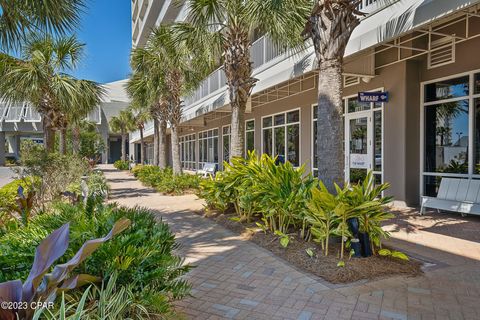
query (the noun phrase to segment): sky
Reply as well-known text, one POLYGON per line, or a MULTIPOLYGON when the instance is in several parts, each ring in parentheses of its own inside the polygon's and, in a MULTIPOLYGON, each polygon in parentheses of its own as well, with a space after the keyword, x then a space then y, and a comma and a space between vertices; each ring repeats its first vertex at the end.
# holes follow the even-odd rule
POLYGON ((82 15, 82 20, 76 33, 80 41, 86 44, 84 58, 80 65, 72 74, 79 78, 91 80, 102 83, 110 82, 127 78, 130 72, 129 63, 129 56, 131 48, 131 0, 87 0, 87 7, 82 15))

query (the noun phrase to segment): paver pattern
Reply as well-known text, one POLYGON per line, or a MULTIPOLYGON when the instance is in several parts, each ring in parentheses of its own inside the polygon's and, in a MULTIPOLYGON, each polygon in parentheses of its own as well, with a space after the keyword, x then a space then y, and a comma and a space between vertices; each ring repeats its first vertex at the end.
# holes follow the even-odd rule
MULTIPOLYGON (((193 287, 192 296, 177 303, 178 308, 190 319, 398 319, 480 319, 480 245, 476 239, 463 239, 445 232, 437 239, 426 217, 419 219, 407 214, 391 221, 388 226, 394 235, 389 244, 402 249, 412 256, 425 261, 427 267, 423 276, 408 278, 399 276, 372 281, 364 281, 344 286, 334 286, 317 277, 302 272, 266 250, 240 238, 222 227, 194 213, 202 208, 203 202, 192 195, 176 197, 163 196, 148 188, 144 187, 129 174, 117 171, 110 166, 102 166, 112 189, 111 200, 127 206, 144 206, 156 211, 163 220, 169 223, 181 245, 178 253, 186 257, 186 261, 196 266, 187 276, 193 287), (469 244, 466 250, 456 245, 469 244)), ((462 219, 478 227, 479 218, 462 219)), ((443 216, 444 220, 455 219, 456 215, 443 216)), ((432 213, 431 217, 439 223, 440 217, 432 213)))

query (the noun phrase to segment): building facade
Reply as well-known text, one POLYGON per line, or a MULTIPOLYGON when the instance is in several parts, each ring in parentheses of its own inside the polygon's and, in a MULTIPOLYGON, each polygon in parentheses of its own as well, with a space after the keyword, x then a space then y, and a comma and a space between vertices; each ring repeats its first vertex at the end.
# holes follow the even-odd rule
MULTIPOLYGON (((394 196, 398 205, 417 206, 421 195, 435 195, 442 177, 456 177, 468 179, 480 179, 480 62, 475 53, 480 47, 480 1, 456 0, 403 0, 381 5, 379 1, 365 0, 361 9, 368 14, 354 32, 346 50, 344 70, 344 111, 345 130, 344 141, 337 142, 345 151, 345 181, 356 181, 372 169, 376 182, 390 182, 388 194, 394 196), (360 99, 359 93, 365 93, 366 98, 370 102, 360 99), (375 97, 381 97, 380 102, 373 102, 375 97)), ((277 50, 265 36, 253 43, 251 50, 255 78, 259 80, 253 91, 246 113, 245 149, 281 157, 297 166, 304 164, 309 171, 316 173, 315 159, 322 156, 322 150, 315 150, 316 119, 323 114, 317 111, 317 64, 312 46, 300 55, 277 50)), ((188 170, 198 170, 205 162, 221 163, 228 158, 230 139, 230 111, 225 76, 221 68, 209 76, 191 96, 185 98, 180 139, 183 167, 188 170)), ((137 37, 148 37, 148 31, 156 24, 184 19, 186 8, 176 6, 168 1, 142 1, 161 4, 160 12, 171 12, 166 21, 160 14, 150 27, 143 26, 137 37)), ((147 140, 153 135, 153 125, 146 129, 147 140)), ((138 134, 132 134, 130 143, 138 144, 138 134)), ((134 45, 142 44, 133 38, 134 45)))
MULTIPOLYGON (((43 129, 41 116, 33 107, 26 103, 15 105, 8 105, 4 103, 0 103, 0 166, 5 165, 6 159, 17 160, 20 155, 20 145, 23 140, 31 140, 39 143, 43 143, 43 129)), ((127 108, 129 104, 129 99, 124 89, 127 79, 114 82, 108 83, 102 85, 105 91, 105 94, 100 105, 87 117, 87 120, 96 124, 98 131, 104 140, 105 150, 102 154, 102 163, 112 163, 121 158, 121 139, 120 135, 110 132, 108 122, 114 116, 118 115, 120 111, 127 108)))

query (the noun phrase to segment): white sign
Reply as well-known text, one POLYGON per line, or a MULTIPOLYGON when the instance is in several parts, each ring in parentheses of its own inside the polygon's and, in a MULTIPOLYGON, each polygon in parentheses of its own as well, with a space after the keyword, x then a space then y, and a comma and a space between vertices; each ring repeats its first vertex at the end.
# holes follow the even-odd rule
POLYGON ((367 154, 350 154, 350 168, 353 169, 369 169, 370 167, 369 155, 367 154))

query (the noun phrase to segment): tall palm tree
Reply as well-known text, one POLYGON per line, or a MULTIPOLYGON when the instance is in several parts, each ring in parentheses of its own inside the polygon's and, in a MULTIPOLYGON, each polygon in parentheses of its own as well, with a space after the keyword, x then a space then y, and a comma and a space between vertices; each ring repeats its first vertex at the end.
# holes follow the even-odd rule
POLYGON ((148 78, 153 79, 158 84, 156 98, 156 102, 159 110, 165 115, 165 109, 168 116, 168 120, 171 131, 172 161, 173 173, 178 174, 182 172, 178 132, 182 114, 182 102, 181 97, 193 90, 210 69, 208 61, 201 53, 194 54, 189 48, 184 41, 175 36, 174 30, 169 26, 161 26, 153 30, 145 48, 134 54, 137 70, 146 73, 148 78))
POLYGON ((121 139, 122 143, 121 150, 121 160, 125 161, 127 160, 126 153, 126 144, 129 132, 130 132, 135 128, 134 117, 131 111, 129 109, 120 111, 119 115, 111 118, 109 123, 111 131, 121 134, 121 139))
POLYGON ((140 163, 143 164, 145 163, 145 150, 144 135, 145 123, 151 119, 151 115, 148 109, 143 106, 145 105, 140 105, 133 103, 130 107, 133 117, 134 129, 139 131, 140 135, 140 163))
POLYGON ((22 45, 19 59, 0 52, 0 98, 10 103, 30 102, 42 116, 45 148, 50 152, 54 150, 54 134, 56 130, 60 130, 64 125, 66 120, 66 112, 72 108, 90 103, 98 98, 98 89, 95 83, 81 81, 66 73, 74 69, 82 56, 84 45, 79 42, 75 36, 61 37, 54 38, 49 35, 31 34, 22 45))
POLYGON ((154 62, 158 57, 154 48, 147 46, 147 48, 137 48, 132 51, 131 60, 131 66, 134 71, 127 84, 127 91, 131 98, 138 100, 140 104, 149 106, 150 115, 154 122, 154 159, 153 164, 158 166, 163 169, 167 167, 167 158, 166 135, 168 112, 164 96, 166 90, 164 86, 162 75, 163 75, 163 66, 154 62))
MULTIPOLYGON (((308 20, 303 35, 312 40, 318 62, 319 79, 318 84, 317 149, 322 152, 317 164, 319 177, 325 184, 330 191, 335 191, 334 183, 342 183, 344 179, 344 152, 342 142, 344 138, 343 107, 343 83, 342 79, 343 65, 343 59, 348 42, 355 28, 360 24, 360 20, 365 14, 357 9, 362 0, 315 0, 311 11, 308 15, 308 20)), ((388 3, 388 0, 380 0, 378 1, 388 3)))
POLYGON ((85 7, 86 0, 3 0, 0 3, 0 45, 3 50, 8 50, 17 47, 24 38, 27 33, 34 31, 45 31, 63 34, 65 32, 73 29, 78 23, 80 19, 80 14, 85 7))
POLYGON ((302 43, 301 32, 305 24, 305 17, 308 12, 309 0, 252 0, 248 1, 216 0, 186 0, 188 16, 186 22, 178 25, 182 37, 194 48, 215 58, 223 64, 229 90, 230 103, 232 111, 231 122, 231 144, 230 157, 244 157, 244 117, 247 104, 257 80, 252 77, 252 64, 250 54, 250 48, 254 40, 253 33, 262 33, 268 35, 280 48, 296 46, 302 43))

